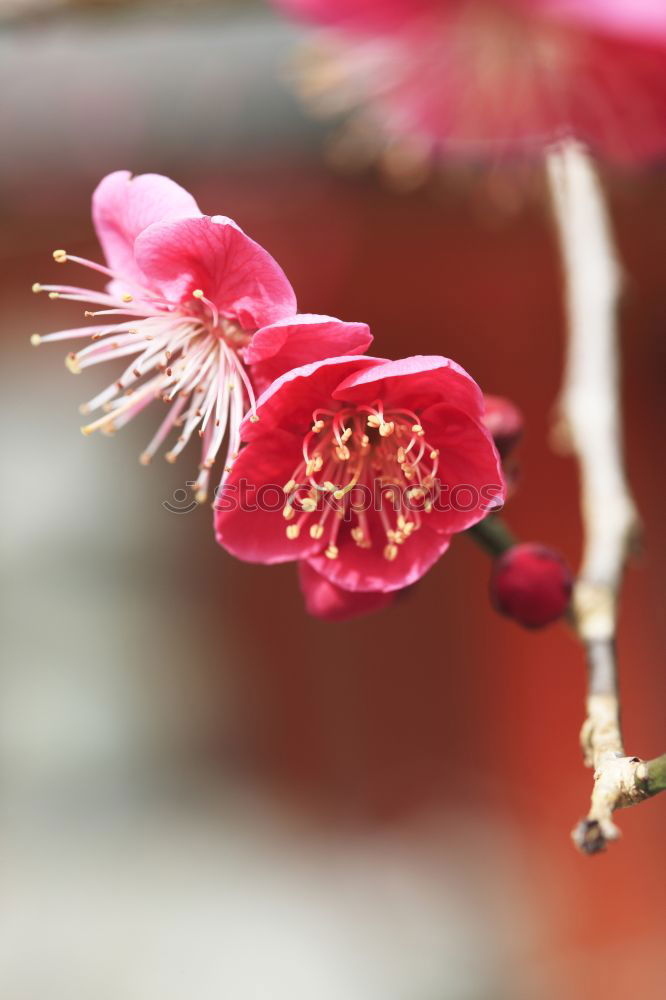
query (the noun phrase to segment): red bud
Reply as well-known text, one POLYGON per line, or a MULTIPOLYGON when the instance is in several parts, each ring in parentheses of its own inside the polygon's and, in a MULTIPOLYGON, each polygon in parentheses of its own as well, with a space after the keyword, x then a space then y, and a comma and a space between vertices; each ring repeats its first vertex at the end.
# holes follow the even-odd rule
POLYGON ((563 557, 556 552, 540 544, 518 544, 508 550, 495 561, 490 583, 491 598, 498 611, 528 628, 540 628, 561 618, 568 608, 571 596, 573 581, 572 575, 563 557))

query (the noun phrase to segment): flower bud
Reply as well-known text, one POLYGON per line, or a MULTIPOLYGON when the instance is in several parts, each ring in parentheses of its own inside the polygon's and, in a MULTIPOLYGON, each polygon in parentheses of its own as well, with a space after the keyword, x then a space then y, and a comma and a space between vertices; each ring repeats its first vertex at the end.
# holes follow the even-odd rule
POLYGON ((494 605, 498 611, 528 628, 540 628, 561 618, 568 608, 571 596, 573 581, 572 575, 563 557, 551 549, 539 544, 530 543, 515 545, 502 554, 495 562, 490 583, 490 594, 494 605))
POLYGON ((521 437, 523 432, 523 417, 519 409, 509 400, 503 397, 484 394, 485 410, 482 420, 492 436, 501 459, 505 459, 521 437))

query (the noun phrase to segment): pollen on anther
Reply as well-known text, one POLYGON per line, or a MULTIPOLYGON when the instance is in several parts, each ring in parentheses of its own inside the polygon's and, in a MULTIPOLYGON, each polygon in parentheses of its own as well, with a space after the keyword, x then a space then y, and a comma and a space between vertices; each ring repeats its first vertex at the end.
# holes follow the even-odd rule
POLYGON ((260 418, 259 418, 258 414, 254 413, 252 414, 251 414, 249 419, 251 423, 256 423, 258 422, 260 418))
POLYGON ((81 371, 78 359, 76 353, 70 352, 65 359, 65 364, 69 371, 73 374, 80 374, 81 371))
POLYGON ((291 540, 298 538, 300 531, 300 525, 297 524, 287 525, 286 532, 287 537, 291 540))
POLYGON ((429 456, 431 460, 436 460, 434 459, 438 458, 440 453, 438 449, 434 449, 430 452, 429 456))
POLYGON ((411 428, 412 432, 418 436, 423 436, 425 432, 423 428, 420 424, 414 424, 411 428))
POLYGON ((38 333, 33 333, 30 338, 31 345, 35 347, 40 345, 41 341, 41 337, 38 333))
POLYGON ((398 546, 394 544, 389 544, 384 547, 383 554, 384 558, 390 561, 394 561, 398 554, 398 546))
POLYGON ((66 262, 67 258, 67 252, 62 249, 55 249, 52 255, 54 260, 58 263, 62 263, 66 262))
POLYGON ((129 293, 124 293, 122 296, 122 301, 126 303, 132 302, 133 300, 133 296, 129 293))
POLYGON ((283 489, 286 494, 288 494, 292 492, 296 486, 296 481, 292 478, 284 485, 283 489))
POLYGON ((337 559, 339 554, 339 551, 336 545, 331 544, 326 548, 325 553, 326 557, 332 560, 337 559))
POLYGON ((289 520, 293 519, 295 515, 295 511, 293 507, 288 503, 283 509, 282 513, 285 520, 289 520))
POLYGON ((35 282, 32 286, 32 291, 35 295, 36 294, 40 293, 42 290, 42 286, 39 282, 35 282))
POLYGON ((385 421, 380 424, 379 431, 380 437, 387 437, 391 435, 394 431, 395 425, 393 421, 385 421))
POLYGON ((54 300, 59 298, 61 294, 56 291, 52 291, 50 292, 49 293, 49 299, 50 299, 54 300))
POLYGON ((202 289, 197 289, 193 290, 192 295, 194 298, 201 299, 204 297, 204 293, 202 289))
POLYGON ((323 536, 324 532, 324 526, 321 524, 314 524, 310 526, 309 532, 312 539, 319 539, 323 536))

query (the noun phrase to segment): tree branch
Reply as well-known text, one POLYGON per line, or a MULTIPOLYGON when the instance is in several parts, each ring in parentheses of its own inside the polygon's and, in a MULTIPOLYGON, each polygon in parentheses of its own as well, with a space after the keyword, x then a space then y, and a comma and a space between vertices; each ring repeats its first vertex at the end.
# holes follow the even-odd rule
POLYGON ((568 350, 557 432, 560 441, 568 445, 579 460, 584 543, 582 564, 572 599, 575 628, 586 649, 588 668, 587 716, 580 735, 586 765, 594 767, 594 783, 590 811, 572 833, 574 840, 584 852, 597 853, 620 834, 611 817, 615 809, 636 803, 662 789, 664 768, 625 754, 622 738, 615 643, 619 592, 626 558, 638 535, 638 518, 625 473, 622 447, 618 336, 616 314, 620 275, 604 195, 593 165, 581 147, 570 141, 548 155, 547 170, 564 271, 568 327, 568 350))

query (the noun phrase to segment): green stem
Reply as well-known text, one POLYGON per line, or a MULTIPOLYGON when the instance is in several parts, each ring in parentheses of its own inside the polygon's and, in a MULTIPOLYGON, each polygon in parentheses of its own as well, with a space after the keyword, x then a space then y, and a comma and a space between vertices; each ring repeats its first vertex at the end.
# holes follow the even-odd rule
POLYGON ((508 549, 516 545, 518 540, 514 537, 507 525, 498 514, 491 514, 482 521, 475 525, 466 532, 476 543, 494 558, 498 557, 508 549))
POLYGON ((666 789, 666 753, 661 756, 646 762, 647 776, 642 782, 644 790, 648 796, 656 795, 666 789))

